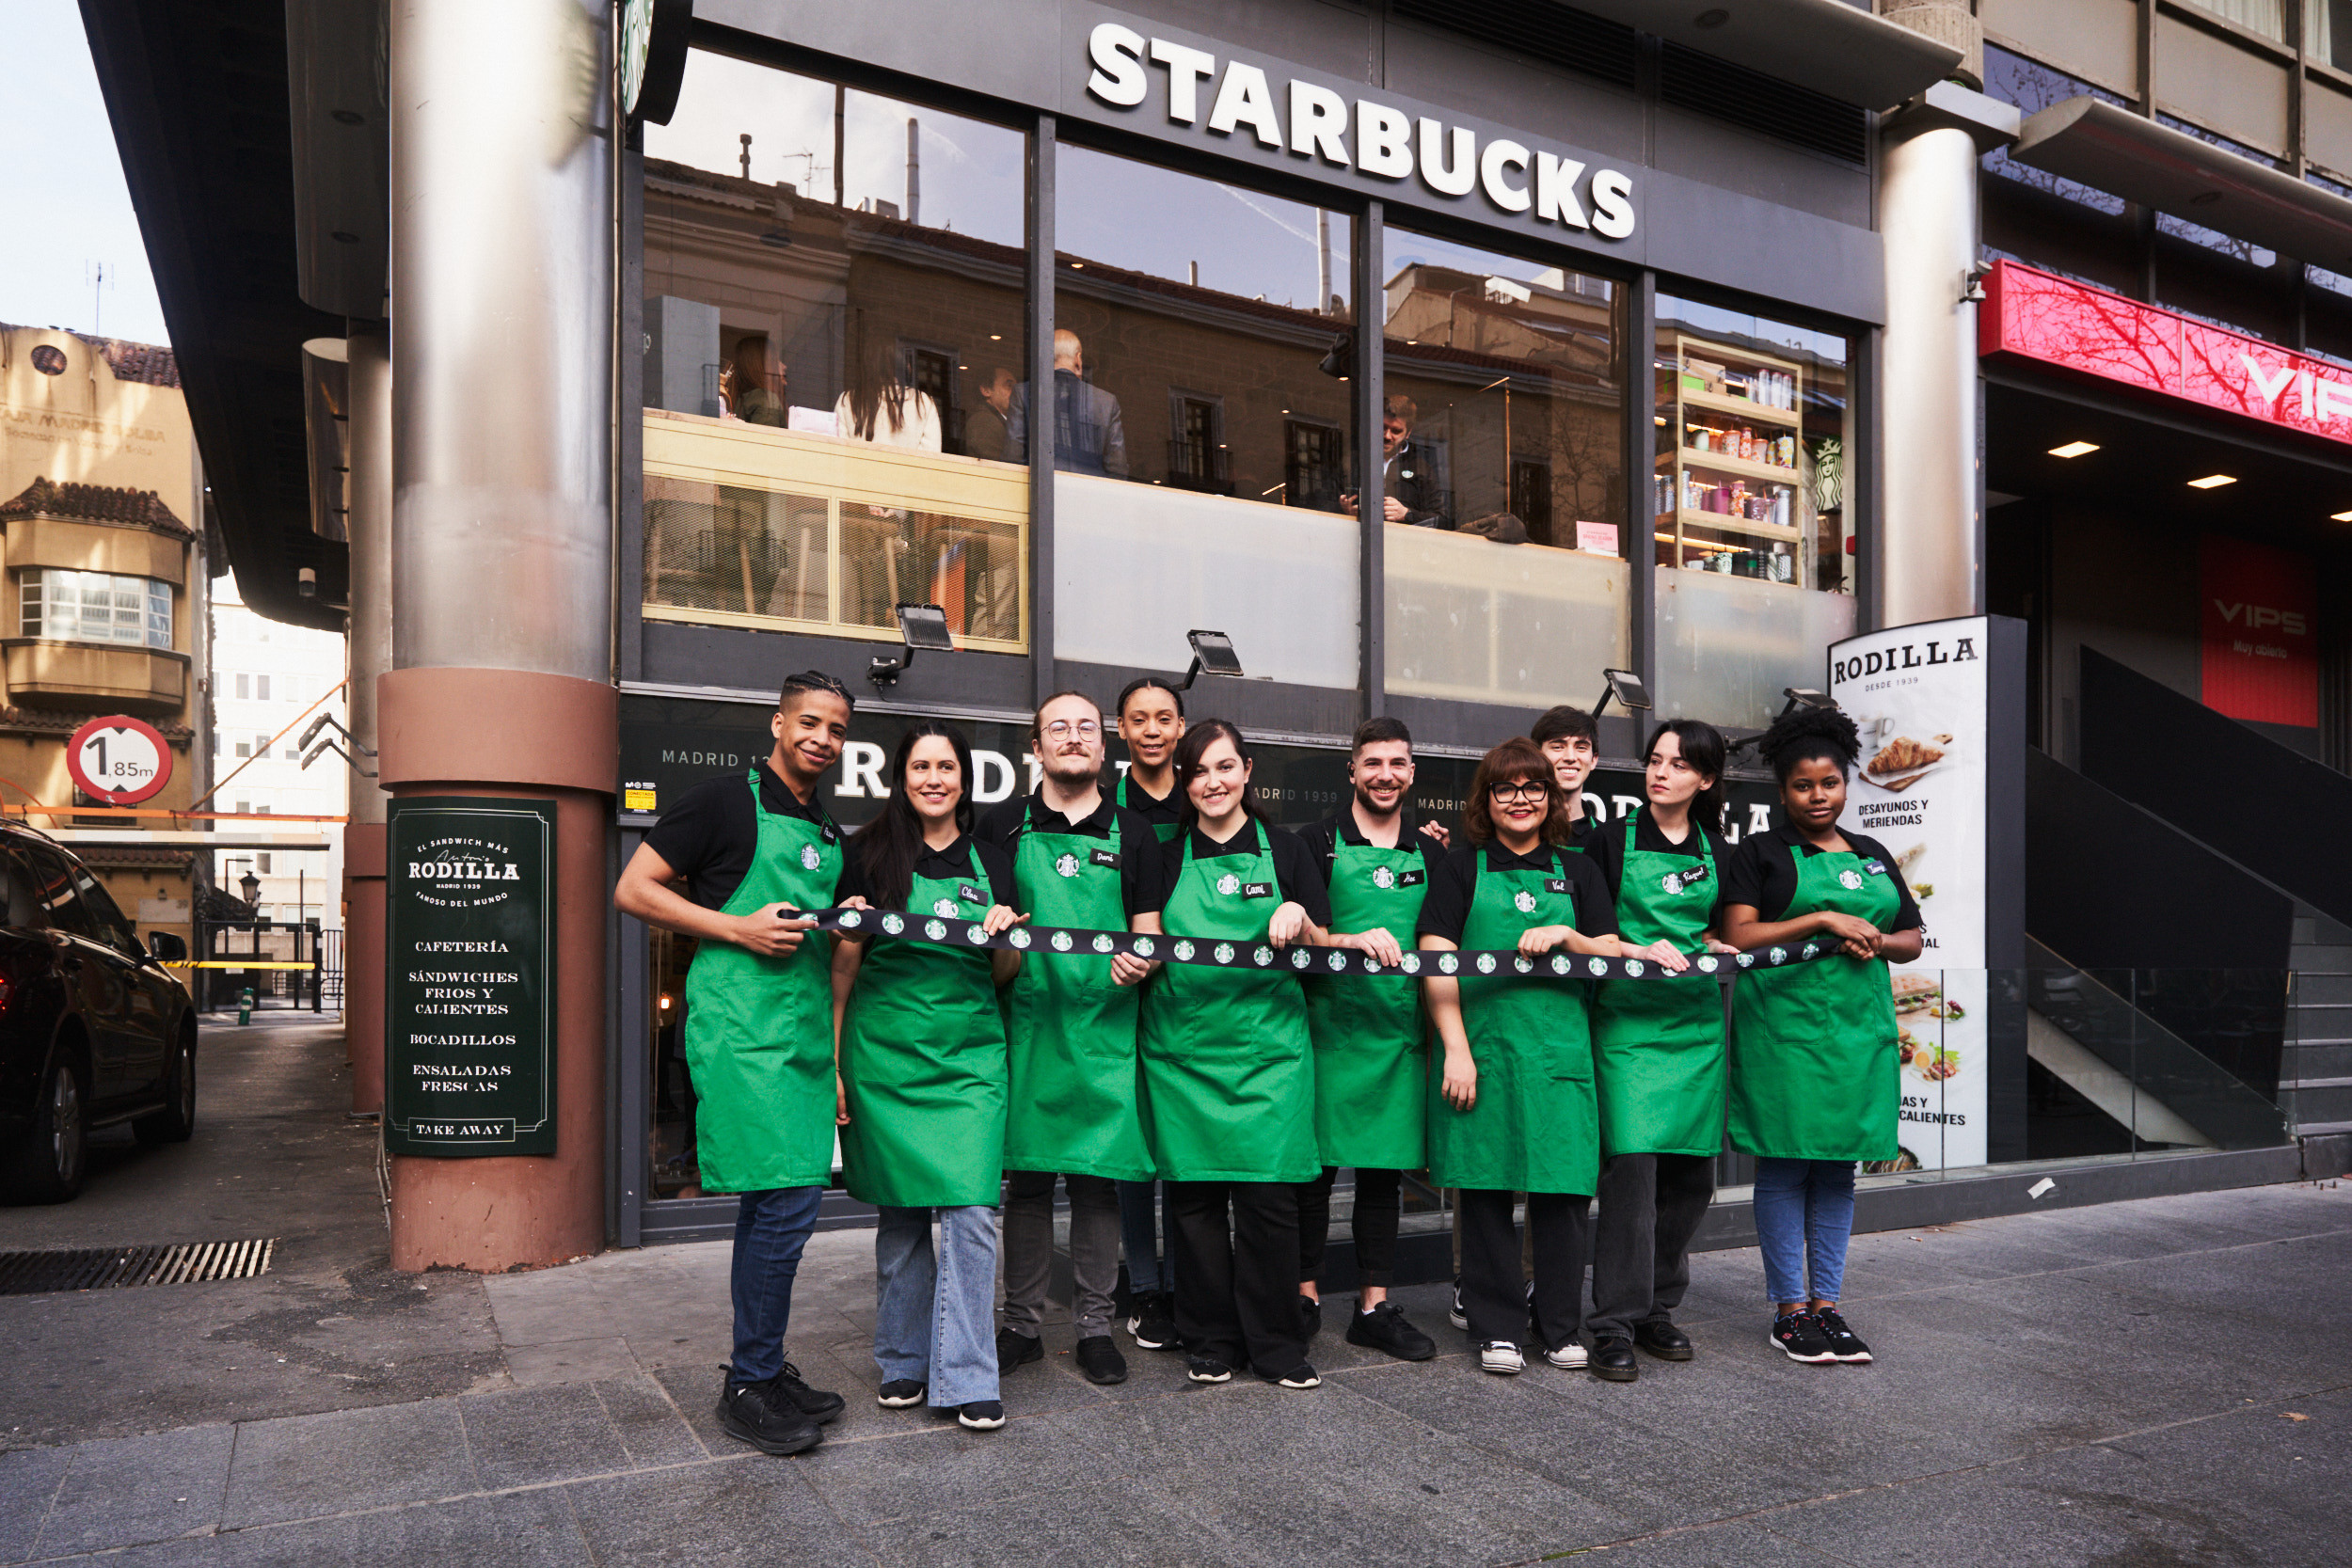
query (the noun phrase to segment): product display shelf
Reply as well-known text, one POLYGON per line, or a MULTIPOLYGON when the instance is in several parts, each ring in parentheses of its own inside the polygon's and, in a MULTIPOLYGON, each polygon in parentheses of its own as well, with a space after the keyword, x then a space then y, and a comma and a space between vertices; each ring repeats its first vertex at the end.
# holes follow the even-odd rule
POLYGON ((1708 339, 1677 333, 1669 377, 1660 391, 1658 409, 1661 438, 1656 471, 1662 484, 1655 532, 1663 564, 1695 566, 1713 560, 1740 574, 1807 588, 1802 425, 1806 370, 1799 363, 1708 339), (1798 466, 1787 466, 1690 444, 1698 428, 1731 433, 1744 427, 1761 440, 1787 439, 1798 466), (1769 504, 1779 497, 1786 523, 1687 504, 1694 488, 1741 486, 1769 504), (1740 388, 1757 388, 1764 396, 1748 396, 1740 388))

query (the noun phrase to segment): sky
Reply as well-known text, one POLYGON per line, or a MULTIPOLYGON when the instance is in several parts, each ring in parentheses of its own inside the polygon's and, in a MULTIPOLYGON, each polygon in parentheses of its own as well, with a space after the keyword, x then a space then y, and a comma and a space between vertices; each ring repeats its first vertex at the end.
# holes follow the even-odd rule
POLYGON ((0 0, 0 60, 8 61, 8 87, 0 98, 0 322, 67 328, 157 344, 168 343, 163 315, 76 5, 71 0, 0 0), (101 261, 105 264, 106 286, 94 291, 90 275, 101 261))

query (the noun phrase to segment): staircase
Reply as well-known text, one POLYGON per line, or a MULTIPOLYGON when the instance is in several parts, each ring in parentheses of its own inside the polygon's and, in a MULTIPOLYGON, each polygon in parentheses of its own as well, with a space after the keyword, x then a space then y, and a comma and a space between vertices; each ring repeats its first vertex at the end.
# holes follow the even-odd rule
POLYGON ((2306 1135, 2352 1132, 2352 928, 2298 901, 2295 922, 2291 962, 2296 974, 2296 990, 2287 1046, 2281 1064, 2280 1093, 2298 1132, 2306 1135))

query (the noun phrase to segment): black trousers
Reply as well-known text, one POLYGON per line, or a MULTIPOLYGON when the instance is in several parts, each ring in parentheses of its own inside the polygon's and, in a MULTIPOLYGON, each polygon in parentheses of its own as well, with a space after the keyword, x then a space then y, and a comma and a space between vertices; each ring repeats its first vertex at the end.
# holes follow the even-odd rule
POLYGON ((1185 1352, 1278 1377, 1307 1361, 1296 1286, 1300 1277, 1297 1184, 1290 1183, 1211 1182, 1168 1182, 1168 1198, 1175 1271, 1175 1324, 1185 1352))
POLYGON ((1690 1275, 1689 1246, 1710 1204, 1714 1190, 1714 1162, 1709 1156, 1629 1153, 1608 1158, 1601 1166, 1593 1258, 1593 1309, 1587 1323, 1593 1338, 1630 1338, 1635 1323, 1668 1320, 1686 1293, 1690 1275))
MULTIPOLYGON (((1387 1287, 1392 1283, 1401 1220, 1403 1173, 1399 1170, 1357 1169, 1352 1227, 1360 1285, 1387 1287)), ((1327 1242, 1331 1196, 1339 1168, 1326 1166, 1319 1178, 1297 1187, 1301 1283, 1319 1283, 1327 1242)))
MULTIPOLYGON (((1473 1340, 1520 1342, 1530 1323, 1530 1307, 1521 1271, 1519 1239, 1513 1216, 1513 1192, 1461 1188, 1455 1196, 1461 1219, 1463 1303, 1473 1340)), ((1589 1240, 1591 1198, 1587 1196, 1532 1193, 1527 1196, 1527 1227, 1533 1253, 1533 1316, 1545 1349, 1556 1349, 1577 1338, 1589 1240)))

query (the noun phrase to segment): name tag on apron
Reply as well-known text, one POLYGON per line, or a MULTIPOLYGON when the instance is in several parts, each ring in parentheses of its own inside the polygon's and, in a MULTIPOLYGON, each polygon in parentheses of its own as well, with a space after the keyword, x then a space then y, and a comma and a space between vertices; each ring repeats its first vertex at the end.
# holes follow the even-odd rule
POLYGON ((1263 898, 1274 896, 1274 884, 1267 882, 1244 882, 1241 887, 1240 894, 1245 898, 1263 898))
POLYGON ((1563 895, 1569 893, 1569 885, 1567 879, 1564 878, 1546 879, 1545 889, 1549 894, 1563 895))
POLYGON ((1869 874, 1875 876, 1884 876, 1888 869, 1883 861, 1872 859, 1864 862, 1864 869, 1869 874))
POLYGON ((1116 869, 1120 867, 1120 863, 1119 853, 1107 850, 1097 849, 1090 852, 1090 861, 1093 865, 1116 869))
POLYGON ((960 884, 958 888, 958 897, 965 903, 977 904, 984 902, 983 895, 977 888, 968 884, 960 884))
POLYGON ((1420 870, 1412 870, 1400 873, 1397 878, 1397 886, 1402 887, 1413 887, 1425 883, 1426 872, 1420 870))

